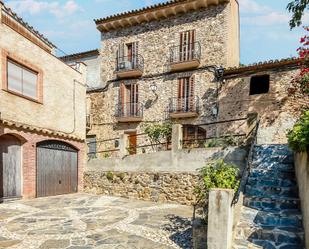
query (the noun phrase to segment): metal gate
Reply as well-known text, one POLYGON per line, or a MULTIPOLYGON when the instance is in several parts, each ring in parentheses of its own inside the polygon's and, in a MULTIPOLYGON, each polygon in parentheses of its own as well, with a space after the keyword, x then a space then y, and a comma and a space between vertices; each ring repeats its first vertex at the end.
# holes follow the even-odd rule
POLYGON ((78 156, 77 150, 68 144, 63 142, 57 141, 46 141, 42 142, 37 145, 37 197, 49 196, 65 194, 77 192, 78 166, 78 156))

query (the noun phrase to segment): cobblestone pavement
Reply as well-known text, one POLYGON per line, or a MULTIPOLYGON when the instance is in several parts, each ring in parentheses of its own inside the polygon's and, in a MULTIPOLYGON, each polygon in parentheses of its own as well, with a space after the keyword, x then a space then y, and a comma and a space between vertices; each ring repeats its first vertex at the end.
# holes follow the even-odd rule
POLYGON ((97 248, 102 249, 156 249, 179 248, 192 248, 191 233, 191 221, 192 211, 190 207, 173 204, 162 204, 125 199, 117 197, 97 196, 82 193, 62 196, 32 199, 0 204, 0 248, 16 248, 29 249, 34 248, 47 249, 52 248, 85 249, 97 248))

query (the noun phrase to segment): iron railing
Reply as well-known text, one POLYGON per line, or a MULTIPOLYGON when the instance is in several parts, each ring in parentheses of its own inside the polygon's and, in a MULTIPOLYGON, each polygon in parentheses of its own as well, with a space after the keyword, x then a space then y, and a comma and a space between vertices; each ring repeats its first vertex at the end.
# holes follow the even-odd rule
POLYGON ((131 56, 127 56, 117 57, 116 62, 116 72, 120 72, 134 70, 138 70, 143 71, 144 67, 144 58, 140 55, 139 54, 135 55, 134 54, 131 56))
POLYGON ((194 60, 200 60, 201 56, 201 47, 199 42, 193 42, 195 43, 190 43, 186 45, 182 45, 174 46, 170 48, 170 63, 179 63, 194 60))
POLYGON ((190 97, 182 98, 176 97, 170 98, 169 101, 168 111, 170 114, 173 113, 186 113, 191 112, 198 113, 199 111, 199 97, 197 96, 194 96, 190 97))
POLYGON ((116 109, 115 116, 119 118, 130 117, 142 118, 143 116, 143 107, 142 103, 134 102, 130 102, 126 103, 119 103, 116 105, 116 109))
POLYGON ((244 192, 245 186, 247 182, 248 178, 250 172, 253 159, 253 156, 254 148, 257 142, 257 137, 260 121, 258 118, 255 124, 255 125, 248 134, 248 139, 251 135, 252 140, 251 143, 250 148, 246 162, 246 164, 242 172, 241 177, 240 183, 238 188, 234 196, 232 201, 232 205, 234 205, 239 201, 240 193, 243 192, 244 192))

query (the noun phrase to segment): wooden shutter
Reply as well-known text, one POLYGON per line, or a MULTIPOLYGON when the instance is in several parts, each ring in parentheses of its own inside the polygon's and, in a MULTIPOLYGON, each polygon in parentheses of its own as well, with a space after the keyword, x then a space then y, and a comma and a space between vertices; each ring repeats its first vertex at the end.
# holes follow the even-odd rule
POLYGON ((125 52, 124 54, 125 47, 124 49, 124 44, 122 43, 123 44, 119 44, 117 54, 117 60, 118 64, 122 62, 124 62, 124 56, 125 52))
POLYGON ((195 85, 195 77, 193 74, 189 79, 189 87, 188 98, 190 111, 194 111, 195 101, 194 93, 195 89, 194 91, 195 85))
POLYGON ((137 41, 133 43, 132 44, 132 50, 133 60, 132 60, 134 67, 137 65, 138 65, 138 56, 139 50, 138 52, 139 48, 139 42, 137 41))
POLYGON ((125 85, 122 81, 122 83, 120 83, 119 91, 118 108, 118 113, 122 116, 125 112, 125 85))
POLYGON ((179 61, 184 61, 191 60, 194 58, 195 34, 195 30, 188 30, 190 31, 181 32, 180 34, 180 38, 179 61))

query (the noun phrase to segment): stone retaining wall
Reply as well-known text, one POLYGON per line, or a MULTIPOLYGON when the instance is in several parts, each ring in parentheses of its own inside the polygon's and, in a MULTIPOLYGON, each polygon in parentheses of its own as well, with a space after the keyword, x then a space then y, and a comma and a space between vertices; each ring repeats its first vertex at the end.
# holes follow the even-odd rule
POLYGON ((179 173, 170 173, 162 172, 158 173, 150 172, 128 172, 86 171, 84 174, 84 190, 89 193, 110 195, 150 201, 176 203, 187 205, 191 205, 195 203, 194 190, 198 180, 198 175, 191 173, 187 173, 183 172, 179 173))

